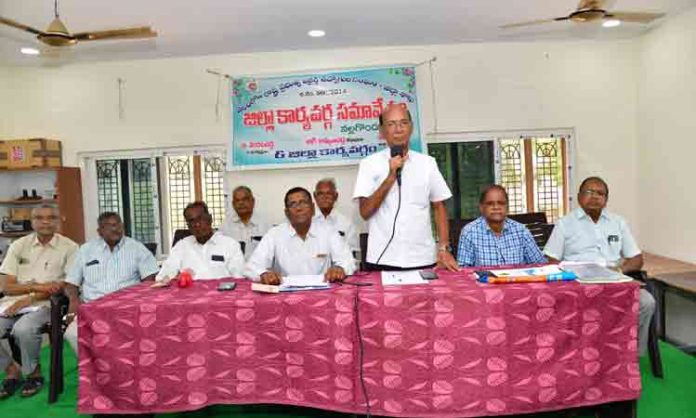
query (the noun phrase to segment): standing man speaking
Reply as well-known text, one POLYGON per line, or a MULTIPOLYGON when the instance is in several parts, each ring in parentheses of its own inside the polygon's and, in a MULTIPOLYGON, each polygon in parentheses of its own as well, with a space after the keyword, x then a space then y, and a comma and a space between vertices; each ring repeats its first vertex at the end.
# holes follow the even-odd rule
POLYGON ((361 217, 368 221, 369 235, 366 261, 370 270, 400 270, 426 268, 436 265, 452 271, 459 269, 449 247, 448 217, 444 201, 453 196, 433 158, 409 149, 409 142, 413 129, 412 119, 409 111, 404 104, 389 104, 379 116, 379 135, 385 139, 389 148, 365 158, 360 164, 353 197, 358 200, 361 217), (432 205, 439 240, 437 247, 432 234, 430 211, 432 205))

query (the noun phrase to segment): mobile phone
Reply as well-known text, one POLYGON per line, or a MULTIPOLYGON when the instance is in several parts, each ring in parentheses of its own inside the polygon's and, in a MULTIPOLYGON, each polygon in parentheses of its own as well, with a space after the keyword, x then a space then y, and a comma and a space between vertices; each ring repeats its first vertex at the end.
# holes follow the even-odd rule
POLYGON ((236 287, 236 282, 223 282, 219 284, 217 290, 220 291, 230 291, 235 289, 236 287))
POLYGON ((432 270, 421 270, 420 273, 421 277, 425 280, 434 280, 438 278, 437 274, 432 270))

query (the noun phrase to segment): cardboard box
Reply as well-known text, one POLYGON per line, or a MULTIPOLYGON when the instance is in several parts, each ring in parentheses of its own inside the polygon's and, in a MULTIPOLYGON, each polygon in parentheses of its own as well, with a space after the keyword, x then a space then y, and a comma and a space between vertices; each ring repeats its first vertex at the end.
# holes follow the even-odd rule
POLYGON ((62 167, 62 146, 61 141, 37 138, 31 139, 0 141, 0 169, 44 168, 45 167, 62 167))
POLYGON ((10 211, 10 219, 13 220, 31 220, 31 216, 32 208, 30 207, 23 207, 21 208, 11 208, 10 211))

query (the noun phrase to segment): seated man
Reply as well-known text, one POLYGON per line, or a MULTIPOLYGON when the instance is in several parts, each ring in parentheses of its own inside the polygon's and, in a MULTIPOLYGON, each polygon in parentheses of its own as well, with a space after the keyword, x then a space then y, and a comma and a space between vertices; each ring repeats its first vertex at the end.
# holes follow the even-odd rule
POLYGON ((191 270, 193 280, 214 279, 233 277, 241 277, 244 265, 244 257, 241 251, 239 243, 234 239, 213 230, 212 225, 212 217, 207 206, 204 202, 197 201, 186 206, 183 213, 191 235, 177 242, 156 278, 157 282, 167 282, 173 279, 183 270, 191 270))
POLYGON ((31 225, 35 232, 16 240, 11 244, 0 268, 0 273, 5 274, 4 298, 0 302, 3 311, 0 315, 0 337, 9 332, 21 351, 21 368, 4 349, 0 346, 0 368, 5 370, 6 376, 0 388, 0 399, 7 398, 23 386, 22 397, 32 396, 42 388, 44 381, 41 372, 39 357, 42 339, 41 330, 50 320, 50 307, 49 296, 61 291, 63 278, 79 246, 68 238, 57 233, 59 215, 56 208, 46 205, 32 209, 31 225), (26 380, 22 381, 22 374, 26 380))
POLYGON ((94 300, 116 291, 139 283, 143 280, 153 280, 158 270, 157 262, 151 252, 141 243, 134 239, 124 236, 123 224, 119 214, 114 212, 104 212, 98 218, 98 231, 99 237, 82 245, 79 250, 65 280, 65 292, 69 299, 69 307, 67 317, 68 326, 64 335, 77 355, 77 323, 75 319, 80 303, 94 300))
POLYGON ((297 187, 289 190, 285 196, 285 214, 289 221, 273 228, 265 235, 247 263, 245 276, 265 284, 280 284, 282 276, 295 275, 324 275, 327 281, 340 281, 355 271, 355 263, 348 245, 340 236, 335 229, 313 223, 314 209, 311 194, 304 188, 297 187))
POLYGON ((481 194, 479 206, 481 216, 464 227, 460 236, 457 259, 459 264, 465 266, 489 266, 542 263, 546 260, 528 229, 522 224, 507 218, 508 200, 507 192, 502 186, 494 185, 487 187, 481 194))
MULTIPOLYGON (((545 247, 544 251, 551 261, 580 261, 595 262, 626 272, 640 271, 643 264, 642 254, 635 241, 625 220, 620 216, 605 210, 608 199, 608 187, 605 181, 598 177, 589 177, 581 183, 577 198, 580 206, 558 221, 545 247)), ((655 301, 651 294, 644 289, 640 290, 639 329, 639 347, 641 356, 646 352, 649 326, 655 307, 655 301)))
POLYGON ((228 214, 220 230, 223 234, 245 244, 244 254, 246 259, 248 260, 263 236, 267 232, 269 228, 267 224, 261 220, 254 214, 255 202, 251 189, 246 186, 237 186, 232 193, 232 206, 235 212, 228 214))
POLYGON ((338 194, 334 178, 325 178, 318 181, 314 191, 314 197, 316 204, 320 211, 313 219, 313 223, 318 224, 325 224, 336 229, 340 236, 345 239, 351 251, 359 251, 359 244, 357 234, 354 226, 348 218, 333 208, 338 198, 338 194))

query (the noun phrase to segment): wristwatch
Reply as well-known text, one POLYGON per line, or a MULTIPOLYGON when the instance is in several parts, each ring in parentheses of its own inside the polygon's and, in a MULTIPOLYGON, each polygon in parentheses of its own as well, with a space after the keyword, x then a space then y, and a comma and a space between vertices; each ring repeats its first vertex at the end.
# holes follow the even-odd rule
POLYGON ((448 244, 443 244, 438 246, 438 252, 451 252, 451 247, 448 242, 448 244))

